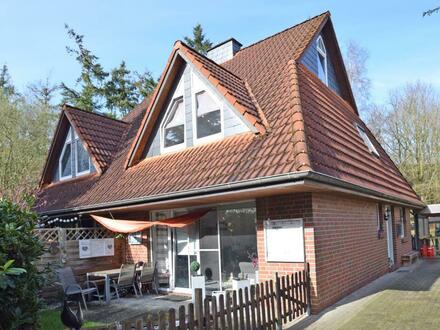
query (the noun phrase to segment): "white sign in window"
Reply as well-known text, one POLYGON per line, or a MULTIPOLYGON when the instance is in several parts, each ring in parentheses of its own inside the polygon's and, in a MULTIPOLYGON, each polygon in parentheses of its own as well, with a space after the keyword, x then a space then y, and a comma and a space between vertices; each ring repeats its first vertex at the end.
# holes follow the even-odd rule
POLYGON ((268 220, 264 221, 265 246, 266 250, 266 261, 271 262, 304 262, 304 242, 303 219, 285 219, 281 220, 268 220))
POLYGON ((103 256, 114 256, 114 238, 107 238, 105 239, 93 239, 79 240, 79 256, 81 259, 86 258, 98 257, 103 256))

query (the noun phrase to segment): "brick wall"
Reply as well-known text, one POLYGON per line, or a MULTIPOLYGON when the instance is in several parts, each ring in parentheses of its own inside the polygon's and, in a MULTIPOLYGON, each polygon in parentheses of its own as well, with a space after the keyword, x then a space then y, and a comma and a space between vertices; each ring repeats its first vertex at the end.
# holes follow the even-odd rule
POLYGON ((394 207, 393 210, 393 241, 395 264, 395 268, 401 267, 401 256, 411 251, 412 250, 411 235, 411 228, 409 216, 410 214, 410 210, 405 208, 405 216, 406 220, 404 234, 406 235, 402 238, 400 234, 400 210, 399 212, 400 207, 394 207))
POLYGON ((257 199, 256 203, 257 215, 257 241, 259 264, 259 280, 263 281, 274 278, 276 271, 280 275, 284 275, 304 269, 304 263, 289 263, 267 262, 265 256, 264 228, 263 225, 264 220, 272 220, 283 219, 300 218, 304 218, 305 234, 305 239, 306 259, 310 266, 310 275, 312 283, 311 293, 312 299, 312 305, 316 297, 315 291, 316 281, 315 248, 314 243, 314 230, 311 217, 312 213, 311 197, 311 193, 295 193, 297 194, 281 195, 257 199))
POLYGON ((126 246, 125 247, 125 263, 135 263, 139 261, 151 262, 150 243, 150 236, 149 238, 150 231, 146 230, 141 233, 141 244, 128 244, 128 237, 125 241, 126 246))
MULTIPOLYGON (((125 263, 135 263, 139 261, 151 262, 150 243, 150 230, 148 229, 141 233, 141 244, 128 244, 128 234, 125 240, 125 246, 124 244, 125 252, 125 263)), ((112 215, 117 219, 136 220, 148 220, 149 216, 148 212, 143 211, 139 212, 134 212, 116 213, 112 215)))
POLYGON ((378 238, 377 229, 377 222, 378 210, 377 203, 364 199, 356 198, 345 195, 322 193, 312 193, 313 221, 315 233, 317 273, 317 286, 318 304, 313 306, 314 313, 334 303, 346 295, 384 274, 388 271, 386 234, 382 238, 378 238))

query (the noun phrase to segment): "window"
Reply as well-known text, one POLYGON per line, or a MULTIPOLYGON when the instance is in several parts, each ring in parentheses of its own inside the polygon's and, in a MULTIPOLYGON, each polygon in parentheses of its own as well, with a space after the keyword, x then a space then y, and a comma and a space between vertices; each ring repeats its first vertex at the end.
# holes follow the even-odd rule
POLYGON ((205 138, 206 137, 221 133, 222 130, 221 125, 221 113, 219 105, 212 99, 206 91, 201 91, 195 95, 196 105, 197 134, 197 139, 205 138))
POLYGON ((72 156, 71 129, 69 129, 64 146, 63 147, 60 158, 59 163, 60 178, 63 179, 72 177, 72 156))
POLYGON ((325 45, 322 37, 320 35, 317 39, 316 43, 318 58, 318 76, 327 86, 328 84, 327 61, 327 55, 325 45))
POLYGON ((80 139, 74 131, 70 127, 59 159, 59 174, 60 180, 71 178, 77 176, 88 173, 90 173, 91 166, 90 159, 89 155, 87 151, 84 147, 80 139))
POLYGON ((359 134, 367 147, 368 147, 369 151, 377 156, 379 156, 379 154, 377 150, 369 138, 366 132, 363 128, 356 124, 357 129, 359 133, 359 134))
POLYGON ((163 130, 163 134, 164 148, 168 148, 182 145, 185 141, 185 118, 183 97, 180 97, 173 100, 170 109, 169 117, 166 119, 165 124, 163 130))
POLYGON ((400 215, 400 237, 403 239, 405 236, 406 218, 405 214, 405 210, 402 206, 400 209, 399 207, 400 215))
POLYGON ((76 175, 79 175, 85 173, 89 173, 90 171, 90 158, 87 152, 76 133, 75 134, 76 156, 76 175))

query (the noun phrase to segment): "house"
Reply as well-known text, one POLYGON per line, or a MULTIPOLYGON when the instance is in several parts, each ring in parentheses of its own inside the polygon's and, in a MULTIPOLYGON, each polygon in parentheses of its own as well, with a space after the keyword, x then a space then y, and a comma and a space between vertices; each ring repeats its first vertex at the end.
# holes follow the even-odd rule
POLYGON ((126 261, 148 260, 157 261, 162 289, 185 293, 190 287, 190 263, 198 259, 210 289, 217 290, 227 287, 245 265, 258 263, 258 281, 272 278, 276 272, 287 274, 310 265, 312 312, 318 312, 358 288, 401 265, 401 257, 411 251, 410 218, 425 206, 360 118, 353 96, 329 13, 327 12, 245 47, 233 38, 215 46, 204 57, 179 40, 175 43, 154 94, 120 121, 64 105, 43 173, 36 209, 43 219, 79 219, 81 226, 120 220, 163 221, 129 237, 141 244, 126 244, 126 261), (169 219, 179 222, 184 217, 187 226, 178 228, 163 225, 169 219))

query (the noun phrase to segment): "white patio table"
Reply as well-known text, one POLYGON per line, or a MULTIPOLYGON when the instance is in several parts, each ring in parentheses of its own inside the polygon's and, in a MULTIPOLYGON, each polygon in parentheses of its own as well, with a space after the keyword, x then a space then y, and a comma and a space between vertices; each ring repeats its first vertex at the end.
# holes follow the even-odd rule
MULTIPOLYGON (((89 277, 103 277, 105 281, 105 292, 104 294, 105 298, 105 302, 108 303, 110 302, 110 282, 111 278, 113 278, 118 277, 118 276, 120 272, 120 268, 115 268, 113 269, 105 270, 88 272, 86 275, 87 276, 87 280, 89 280, 89 277)), ((142 268, 141 267, 136 269, 136 273, 140 272, 142 268)))

